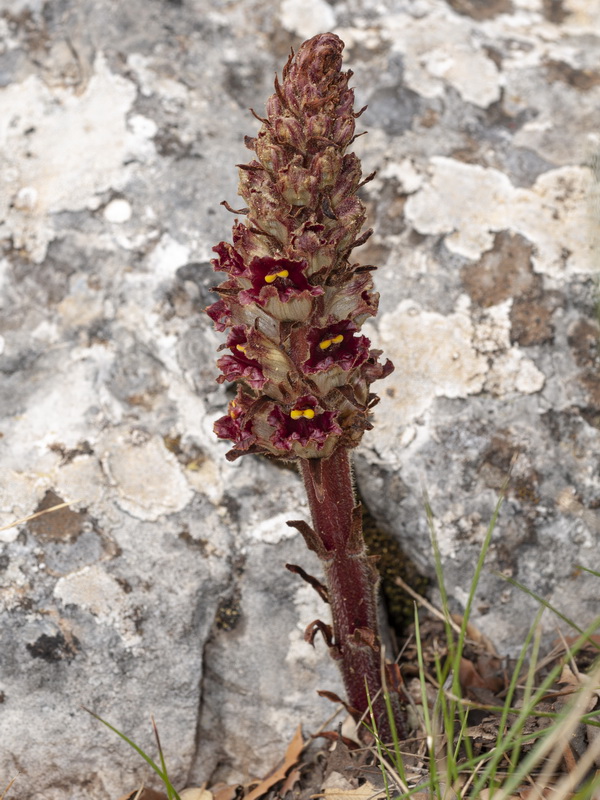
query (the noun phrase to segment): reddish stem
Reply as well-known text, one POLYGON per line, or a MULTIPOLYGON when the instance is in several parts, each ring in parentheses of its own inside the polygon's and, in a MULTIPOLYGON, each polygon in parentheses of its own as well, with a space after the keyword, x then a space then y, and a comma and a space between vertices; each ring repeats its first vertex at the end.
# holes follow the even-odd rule
MULTIPOLYGON (((385 741, 390 739, 390 727, 382 694, 381 651, 377 617, 377 592, 379 577, 372 558, 368 556, 362 532, 360 505, 356 505, 352 483, 349 455, 345 448, 338 448, 329 458, 301 460, 301 471, 308 497, 314 527, 318 542, 307 539, 309 546, 317 552, 323 562, 333 623, 332 657, 339 661, 349 704, 362 714, 368 710, 367 686, 372 701, 379 733, 385 741)), ((398 706, 395 720, 398 733, 401 738, 406 736, 406 727, 398 706)))

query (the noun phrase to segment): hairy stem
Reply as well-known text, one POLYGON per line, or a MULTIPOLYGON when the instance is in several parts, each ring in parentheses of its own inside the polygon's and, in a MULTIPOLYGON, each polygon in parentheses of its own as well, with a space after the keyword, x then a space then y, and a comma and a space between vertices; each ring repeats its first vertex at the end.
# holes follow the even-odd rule
MULTIPOLYGON (((301 472, 307 492, 314 528, 321 546, 314 547, 323 562, 332 614, 333 634, 330 646, 332 656, 338 661, 342 674, 349 704, 361 714, 368 710, 367 688, 372 701, 379 733, 385 740, 390 738, 390 727, 381 690, 382 682, 381 649, 377 617, 377 594, 379 577, 372 558, 367 555, 362 529, 360 506, 355 503, 348 449, 338 448, 328 459, 300 460, 301 472)), ((400 737, 406 735, 406 726, 398 707, 395 723, 400 737)))

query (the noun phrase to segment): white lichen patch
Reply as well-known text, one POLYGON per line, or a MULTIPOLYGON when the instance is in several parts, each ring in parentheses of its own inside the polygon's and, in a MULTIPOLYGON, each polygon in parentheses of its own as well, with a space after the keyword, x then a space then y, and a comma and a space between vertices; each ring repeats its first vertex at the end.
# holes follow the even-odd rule
POLYGON ((98 193, 123 185, 129 172, 122 166, 128 155, 135 154, 137 144, 126 126, 126 116, 137 94, 132 82, 111 73, 100 54, 94 65, 94 72, 83 93, 57 86, 50 88, 37 76, 31 75, 24 82, 0 88, 0 195, 0 236, 12 237, 16 248, 24 248, 32 260, 41 262, 54 235, 53 213, 98 207, 98 193))
POLYGON ((406 194, 410 194, 415 192, 420 189, 423 183, 423 176, 416 168, 412 159, 406 158, 399 161, 391 161, 382 169, 379 178, 388 180, 395 179, 398 183, 399 191, 406 194))
POLYGON ((131 618, 128 597, 117 581, 101 565, 90 565, 57 580, 54 590, 54 595, 64 606, 73 605, 93 615, 100 622, 114 627, 125 641, 134 644, 139 637, 131 618))
POLYGON ((139 443, 132 441, 125 431, 116 429, 101 442, 104 452, 103 464, 108 478, 115 490, 117 504, 132 516, 149 521, 156 521, 160 516, 180 511, 189 503, 193 496, 193 492, 186 479, 181 466, 173 454, 168 451, 159 437, 153 437, 139 443))
POLYGON ((510 318, 510 311, 512 304, 512 298, 504 302, 481 311, 475 323, 473 338, 473 343, 477 351, 481 353, 491 353, 509 349, 511 345, 510 340, 511 323, 510 318))
POLYGON ((82 455, 76 457, 66 465, 59 461, 49 477, 49 484, 60 496, 78 505, 87 508, 93 508, 96 504, 101 503, 106 492, 103 473, 97 459, 93 456, 82 455))
POLYGON ((543 388, 545 381, 545 376, 535 365, 533 361, 525 356, 517 347, 512 349, 496 357, 493 362, 485 384, 486 391, 499 396, 514 392, 525 394, 531 394, 539 391, 543 388))
POLYGON ((587 272, 591 267, 592 243, 588 236, 589 220, 588 199, 590 182, 589 170, 581 167, 566 167, 543 173, 531 189, 515 188, 506 175, 499 171, 446 158, 434 157, 431 161, 431 177, 422 189, 408 198, 405 208, 406 219, 422 234, 446 234, 445 243, 451 251, 474 260, 493 247, 494 232, 506 230, 520 233, 535 245, 536 253, 531 257, 536 270, 558 278, 577 272, 587 272))
POLYGON ((58 580, 54 590, 54 595, 62 601, 64 605, 71 604, 76 605, 98 617, 109 617, 122 605, 125 598, 125 594, 121 586, 99 564, 85 567, 58 580))
POLYGON ((393 49, 401 52, 405 61, 405 71, 404 80, 407 86, 422 96, 430 98, 443 96, 447 84, 453 87, 466 101, 484 108, 500 98, 501 82, 497 67, 473 36, 472 25, 468 20, 447 13, 447 8, 437 8, 431 13, 418 18, 402 14, 390 16, 384 35, 391 38, 393 49))
MULTIPOLYGON (((269 544, 277 544, 287 539, 291 539, 298 535, 297 530, 288 526, 286 522, 294 517, 294 512, 290 511, 286 511, 271 518, 265 520, 250 528, 249 534, 252 539, 269 544)), ((296 511, 295 518, 299 517, 296 511)))
POLYGON ((467 312, 461 310, 447 316, 423 310, 411 300, 401 303, 395 311, 381 316, 377 343, 395 364, 395 371, 386 381, 377 411, 378 438, 396 440, 398 433, 398 424, 407 425, 422 414, 433 402, 436 397, 458 398, 478 393, 482 389, 487 371, 487 360, 478 354, 473 344, 473 325, 467 312))

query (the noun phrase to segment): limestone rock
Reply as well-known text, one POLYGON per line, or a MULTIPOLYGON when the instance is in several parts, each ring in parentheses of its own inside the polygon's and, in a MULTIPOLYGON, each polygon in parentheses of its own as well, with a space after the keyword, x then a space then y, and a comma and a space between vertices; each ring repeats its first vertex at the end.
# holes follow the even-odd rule
MULTIPOLYGON (((327 611, 297 578, 284 570, 285 561, 319 569, 285 520, 307 513, 296 474, 255 458, 229 465, 211 427, 226 405, 226 389, 215 382, 217 336, 201 311, 212 299, 211 247, 229 234, 231 219, 218 201, 236 202, 236 162, 244 161, 243 136, 256 130, 248 105, 260 112, 291 46, 313 31, 296 2, 224 4, 214 0, 63 0, 19 0, 0 7, 0 414, 1 526, 64 501, 70 506, 0 532, 0 774, 22 800, 109 800, 150 775, 137 756, 79 708, 88 705, 154 754, 149 718, 154 714, 176 786, 262 775, 279 759, 299 722, 311 733, 330 715, 332 705, 316 696, 317 688, 340 690, 334 666, 319 643, 314 651, 302 641, 303 626, 327 611)), ((597 297, 597 158, 600 125, 599 20, 593 4, 578 2, 419 0, 413 3, 313 2, 344 40, 367 135, 355 141, 366 171, 380 170, 363 191, 376 233, 357 257, 379 265, 380 315, 367 332, 397 363, 382 391, 374 428, 355 457, 357 481, 372 510, 427 573, 433 570, 422 496, 426 485, 436 518, 448 589, 456 611, 462 610, 474 561, 508 469, 514 470, 475 607, 476 622, 501 649, 518 649, 536 605, 493 574, 509 574, 585 625, 597 613, 598 583, 579 564, 598 570, 600 411, 597 297)))

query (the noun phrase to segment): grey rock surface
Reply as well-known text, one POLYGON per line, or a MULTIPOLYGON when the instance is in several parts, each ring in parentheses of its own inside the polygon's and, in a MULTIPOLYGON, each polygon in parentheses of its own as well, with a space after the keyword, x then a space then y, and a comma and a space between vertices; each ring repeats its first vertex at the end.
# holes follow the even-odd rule
POLYGON ((226 390, 214 382, 217 336, 200 310, 212 299, 211 247, 230 233, 231 217, 217 205, 224 197, 236 206, 236 162, 248 160, 242 137, 257 129, 247 107, 260 110, 292 45, 330 28, 344 39, 367 135, 355 142, 366 172, 380 170, 364 190, 375 233, 357 257, 379 265, 380 315, 367 331, 397 366, 382 387, 376 425, 355 457, 359 488, 373 511, 428 574, 433 566, 421 494, 426 485, 436 517, 449 594, 460 613, 481 542, 511 461, 514 471, 476 603, 475 621, 502 651, 518 648, 536 605, 492 573, 500 571, 524 583, 585 625, 598 613, 598 582, 576 565, 599 569, 600 441, 595 155, 600 147, 600 5, 588 0, 437 0, 230 2, 218 0, 4 0, 0 6, 0 526, 65 500, 70 507, 0 532, 0 788, 19 772, 14 795, 25 800, 107 800, 135 787, 148 771, 119 741, 79 709, 88 705, 153 753, 149 716, 154 713, 176 785, 261 775, 277 761, 299 722, 313 732, 332 711, 316 689, 341 689, 324 647, 312 650, 302 642, 303 626, 324 612, 315 594, 282 568, 286 561, 319 570, 286 520, 308 513, 296 474, 250 457, 229 465, 211 427, 226 406, 226 390))

